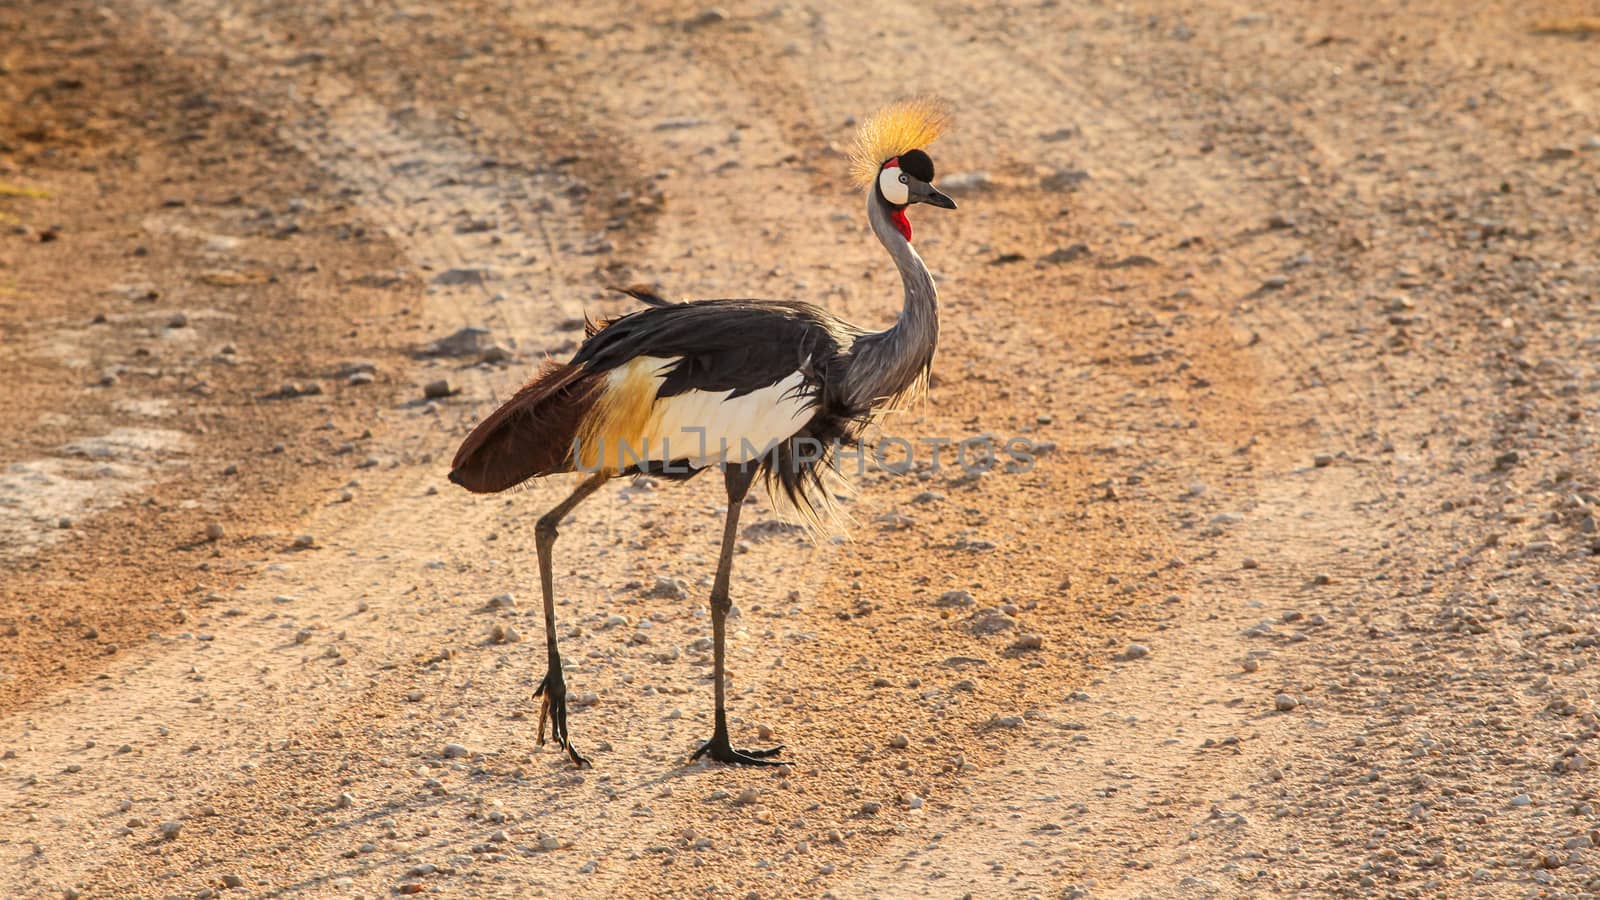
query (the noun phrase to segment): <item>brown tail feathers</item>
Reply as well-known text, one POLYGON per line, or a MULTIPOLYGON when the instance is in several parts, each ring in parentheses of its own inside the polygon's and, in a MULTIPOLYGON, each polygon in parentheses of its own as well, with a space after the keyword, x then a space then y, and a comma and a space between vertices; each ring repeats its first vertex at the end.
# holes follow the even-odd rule
POLYGON ((604 389, 604 374, 586 371, 584 367, 551 362, 532 380, 473 430, 455 455, 449 480, 477 494, 503 491, 530 478, 573 469, 572 444, 583 418, 604 389))

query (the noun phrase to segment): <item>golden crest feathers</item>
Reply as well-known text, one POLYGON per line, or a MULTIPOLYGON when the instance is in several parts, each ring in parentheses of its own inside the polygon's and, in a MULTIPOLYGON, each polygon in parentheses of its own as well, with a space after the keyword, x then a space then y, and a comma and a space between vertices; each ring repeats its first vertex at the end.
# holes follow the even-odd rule
POLYGON ((883 162, 915 149, 924 149, 939 137, 950 121, 950 115, 945 104, 936 98, 920 97, 891 104, 877 111, 860 126, 850 153, 851 177, 859 186, 867 186, 876 178, 883 162))

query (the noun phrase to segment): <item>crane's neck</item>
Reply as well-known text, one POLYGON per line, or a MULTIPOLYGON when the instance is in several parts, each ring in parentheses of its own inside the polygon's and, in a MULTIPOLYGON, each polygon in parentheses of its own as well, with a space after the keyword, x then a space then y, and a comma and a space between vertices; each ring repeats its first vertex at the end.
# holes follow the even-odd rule
POLYGON ((862 408, 882 405, 911 389, 926 375, 938 342, 937 292, 931 273, 893 219, 893 212, 878 196, 876 191, 869 189, 867 195, 869 221, 874 233, 893 259, 901 277, 904 294, 903 306, 896 323, 886 330, 865 335, 857 341, 847 381, 847 394, 852 405, 862 408))

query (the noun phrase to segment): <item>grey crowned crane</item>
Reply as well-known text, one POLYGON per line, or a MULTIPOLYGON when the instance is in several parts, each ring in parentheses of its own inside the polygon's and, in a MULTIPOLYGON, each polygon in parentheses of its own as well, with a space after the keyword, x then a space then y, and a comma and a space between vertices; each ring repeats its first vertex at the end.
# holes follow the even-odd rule
POLYGON ((562 519, 613 476, 648 473, 681 480, 710 467, 722 470, 729 503, 710 603, 714 646, 714 735, 693 754, 726 763, 770 765, 781 748, 738 751, 731 746, 725 712, 725 620, 730 608, 730 571, 741 507, 754 480, 761 475, 772 497, 815 521, 832 503, 821 477, 839 443, 855 440, 872 416, 924 388, 938 341, 937 298, 933 277, 912 245, 907 209, 918 202, 953 210, 956 204, 933 187, 934 166, 925 149, 943 130, 947 118, 939 104, 921 99, 890 105, 862 124, 851 155, 852 173, 867 193, 867 221, 899 270, 905 294, 898 322, 883 331, 864 330, 806 302, 739 299, 668 302, 643 289, 626 289, 647 308, 590 327, 586 340, 567 364, 552 362, 469 434, 454 459, 449 479, 473 493, 500 492, 535 477, 574 472, 589 473, 573 492, 537 521, 536 545, 547 635, 547 671, 535 695, 542 698, 538 741, 544 743, 545 724, 576 765, 587 764, 570 740, 564 679, 558 651, 553 600, 552 551, 562 519))

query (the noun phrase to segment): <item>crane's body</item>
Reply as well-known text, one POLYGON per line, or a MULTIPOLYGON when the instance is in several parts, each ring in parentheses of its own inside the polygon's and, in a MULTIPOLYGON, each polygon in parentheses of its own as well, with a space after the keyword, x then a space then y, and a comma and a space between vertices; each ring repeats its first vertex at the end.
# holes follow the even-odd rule
POLYGON ((724 622, 728 609, 731 560, 740 507, 755 477, 765 474, 771 493, 815 521, 831 504, 821 480, 834 448, 856 438, 870 416, 924 386, 937 344, 937 293, 930 272, 912 247, 906 208, 917 201, 952 209, 955 204, 932 187, 933 167, 923 148, 943 128, 943 113, 924 101, 888 107, 863 126, 853 158, 857 179, 867 183, 868 222, 897 265, 904 288, 904 304, 895 325, 878 332, 859 328, 810 303, 745 299, 668 302, 643 289, 625 290, 647 307, 593 327, 570 362, 551 365, 475 428, 456 455, 449 478, 474 493, 502 491, 534 477, 571 472, 588 474, 571 496, 538 520, 537 541, 548 645, 548 671, 536 695, 541 696, 540 743, 548 720, 557 741, 578 765, 586 762, 572 746, 567 730, 565 695, 554 626, 552 552, 558 524, 569 511, 612 477, 640 472, 684 479, 710 468, 721 468, 730 500, 712 599, 716 706, 715 735, 696 752, 724 762, 761 764, 778 751, 739 751, 729 744, 724 707, 724 622))

